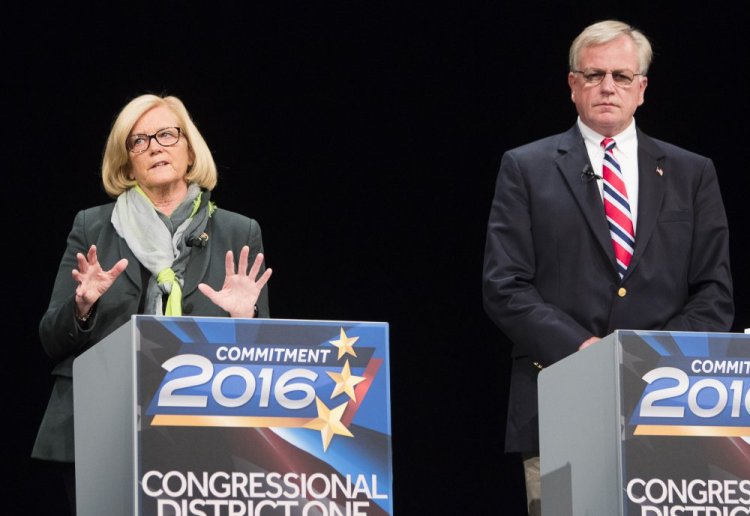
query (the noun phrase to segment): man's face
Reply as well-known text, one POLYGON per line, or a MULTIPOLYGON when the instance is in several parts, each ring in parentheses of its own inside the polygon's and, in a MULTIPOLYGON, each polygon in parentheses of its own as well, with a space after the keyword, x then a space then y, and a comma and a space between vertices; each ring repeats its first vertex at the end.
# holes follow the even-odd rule
POLYGON ((636 46, 630 36, 623 36, 604 44, 581 49, 578 58, 578 70, 585 73, 569 73, 568 80, 571 91, 571 97, 576 106, 580 118, 588 127, 605 136, 613 136, 623 131, 631 122, 636 109, 644 102, 644 94, 647 84, 647 77, 635 75, 633 81, 628 85, 616 83, 612 72, 632 75, 641 72, 636 46), (591 76, 592 72, 607 72, 599 84, 588 83, 584 75, 591 76))

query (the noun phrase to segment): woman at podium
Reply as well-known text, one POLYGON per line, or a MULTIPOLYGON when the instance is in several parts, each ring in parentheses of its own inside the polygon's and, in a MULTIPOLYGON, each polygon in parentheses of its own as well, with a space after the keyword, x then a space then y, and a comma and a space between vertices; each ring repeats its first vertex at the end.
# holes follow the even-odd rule
POLYGON ((173 96, 142 95, 129 102, 116 117, 106 143, 101 170, 104 189, 115 202, 82 210, 76 215, 54 284, 49 305, 40 323, 40 338, 45 351, 55 363, 53 389, 31 456, 61 463, 72 508, 74 504, 74 460, 72 370, 73 359, 128 321, 133 314, 251 317, 269 317, 267 283, 272 271, 264 267, 261 231, 257 221, 217 207, 210 195, 217 182, 217 169, 210 151, 181 100, 173 96))

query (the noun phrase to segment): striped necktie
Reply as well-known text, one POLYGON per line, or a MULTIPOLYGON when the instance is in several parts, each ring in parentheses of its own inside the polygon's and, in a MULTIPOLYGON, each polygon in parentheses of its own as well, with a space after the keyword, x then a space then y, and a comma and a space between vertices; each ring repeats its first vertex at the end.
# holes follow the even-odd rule
POLYGON ((606 138, 600 143, 604 150, 603 171, 603 197, 606 216, 614 248, 620 279, 624 276, 632 257, 635 243, 631 212, 626 189, 620 165, 616 160, 613 153, 616 143, 613 138, 606 138))

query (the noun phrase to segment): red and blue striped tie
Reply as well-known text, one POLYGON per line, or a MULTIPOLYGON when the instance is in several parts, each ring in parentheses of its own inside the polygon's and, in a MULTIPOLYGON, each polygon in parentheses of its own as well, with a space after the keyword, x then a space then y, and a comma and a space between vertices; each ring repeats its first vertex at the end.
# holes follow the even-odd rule
POLYGON ((605 138, 600 144, 604 148, 603 175, 603 197, 606 216, 614 248, 620 279, 624 276, 632 257, 635 243, 631 211, 620 165, 616 160, 613 153, 616 143, 613 138, 605 138))

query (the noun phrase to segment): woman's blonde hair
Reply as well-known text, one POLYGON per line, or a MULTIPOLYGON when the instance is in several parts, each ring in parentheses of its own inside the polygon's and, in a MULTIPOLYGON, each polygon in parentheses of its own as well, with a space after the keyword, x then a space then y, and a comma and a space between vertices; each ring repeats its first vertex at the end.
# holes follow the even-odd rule
POLYGON ((205 141, 198 130, 181 100, 174 96, 159 96, 151 94, 145 94, 132 99, 120 112, 115 119, 107 140, 102 161, 102 179, 105 190, 112 197, 116 197, 136 184, 130 173, 130 155, 126 145, 126 140, 135 124, 142 115, 155 107, 164 106, 174 113, 178 118, 182 136, 186 139, 190 155, 193 162, 186 173, 186 180, 211 191, 217 184, 217 169, 211 153, 205 141))

